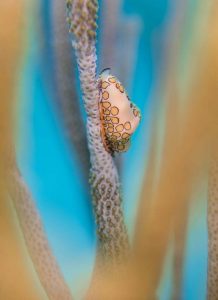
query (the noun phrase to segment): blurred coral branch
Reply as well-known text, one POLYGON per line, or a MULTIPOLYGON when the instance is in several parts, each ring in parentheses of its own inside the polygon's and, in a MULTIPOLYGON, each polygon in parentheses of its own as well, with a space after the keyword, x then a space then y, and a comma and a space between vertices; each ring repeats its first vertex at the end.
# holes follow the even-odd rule
MULTIPOLYGON (((51 299, 72 299, 72 298, 58 267, 55 259, 51 252, 42 224, 33 200, 17 169, 15 154, 12 149, 14 146, 14 140, 13 135, 14 125, 13 118, 15 90, 16 85, 15 80, 17 76, 17 69, 20 58, 22 41, 23 39, 24 27, 26 20, 26 1, 17 1, 16 5, 10 1, 1 5, 1 19, 3 31, 1 31, 1 39, 3 47, 2 52, 5 56, 2 64, 1 93, 2 104, 1 107, 1 130, 3 140, 1 152, 1 158, 4 164, 2 168, 3 173, 1 177, 3 176, 7 179, 6 186, 8 195, 5 199, 9 196, 13 201, 29 253, 31 257, 38 276, 50 300, 51 299), (13 20, 5 31, 5 26, 11 18, 13 20)), ((14 294, 11 299, 19 298, 22 299, 29 297, 26 295, 30 294, 29 299, 36 299, 37 296, 31 295, 31 290, 27 291, 27 286, 25 286, 25 293, 23 292, 22 296, 14 294)), ((6 295, 4 298, 9 299, 6 295)))
MULTIPOLYGON (((218 123, 217 119, 218 111, 217 109, 213 112, 216 114, 216 118, 211 119, 211 125, 213 126, 215 138, 212 144, 209 182, 208 191, 208 276, 207 299, 210 300, 218 299, 218 139, 217 141, 218 133, 218 123)), ((213 106, 218 105, 218 61, 217 57, 218 49, 218 6, 216 1, 212 1, 211 11, 209 21, 209 25, 207 30, 207 34, 205 42, 206 48, 205 47, 206 56, 208 63, 208 68, 202 71, 207 75, 206 81, 207 87, 207 99, 212 98, 214 103, 213 106)), ((208 103, 207 109, 209 109, 211 103, 208 103)))
MULTIPOLYGON (((209 148, 217 139, 217 124, 218 102, 216 101, 218 92, 217 87, 218 69, 216 56, 217 52, 217 26, 211 24, 211 15, 198 43, 198 48, 193 48, 194 62, 189 67, 191 74, 186 88, 187 92, 182 94, 171 81, 175 74, 175 63, 172 68, 167 68, 167 80, 163 82, 166 89, 164 99, 165 124, 164 129, 164 144, 158 176, 153 177, 156 172, 156 161, 157 157, 155 153, 156 138, 152 137, 152 141, 149 164, 145 176, 146 180, 137 221, 136 234, 129 262, 116 274, 107 274, 98 278, 99 283, 94 295, 98 299, 158 299, 157 293, 163 269, 163 265, 172 236, 179 233, 178 229, 183 228, 183 234, 185 229, 185 221, 188 211, 188 205, 192 199, 193 193, 198 190, 202 181, 208 176, 209 156, 209 148), (183 109, 178 104, 177 99, 182 103, 183 109)), ((211 290, 211 299, 216 299, 215 285, 217 265, 213 243, 217 235, 216 227, 217 221, 214 213, 214 206, 208 211, 214 214, 208 216, 209 220, 209 232, 213 238, 211 241, 210 264, 211 277, 209 277, 209 286, 211 290)), ((158 112, 153 112, 155 116, 163 112, 159 101, 154 107, 158 112)), ((176 53, 176 58, 173 62, 177 61, 178 57, 176 53)), ((178 285, 177 292, 181 291, 178 285)))
POLYGON ((45 82, 56 113, 62 126, 64 135, 68 142, 73 153, 75 153, 78 160, 80 169, 85 179, 84 186, 87 185, 89 173, 90 165, 85 125, 82 119, 80 107, 79 94, 76 87, 76 69, 75 59, 72 54, 70 39, 67 30, 65 5, 60 1, 53 1, 49 3, 50 8, 47 12, 45 8, 47 4, 43 1, 40 1, 40 8, 38 12, 40 21, 38 26, 40 41, 40 55, 42 64, 43 78, 45 82))

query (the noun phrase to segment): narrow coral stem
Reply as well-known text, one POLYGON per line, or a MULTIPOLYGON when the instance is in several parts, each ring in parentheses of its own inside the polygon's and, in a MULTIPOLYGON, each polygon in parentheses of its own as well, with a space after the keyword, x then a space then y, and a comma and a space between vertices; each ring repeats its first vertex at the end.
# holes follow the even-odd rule
POLYGON ((212 300, 217 299, 218 295, 218 220, 217 216, 218 210, 218 160, 217 158, 212 161, 211 166, 211 170, 209 180, 208 208, 208 237, 209 235, 208 244, 208 290, 207 299, 212 300))
POLYGON ((29 252, 35 268, 41 282, 49 299, 52 300, 58 300, 62 299, 67 300, 72 300, 71 292, 66 283, 57 263, 55 258, 52 253, 38 212, 31 195, 18 170, 15 164, 12 164, 8 169, 8 186, 9 194, 12 199, 15 206, 16 210, 27 246, 29 252))
POLYGON ((73 33, 73 44, 76 54, 84 103, 87 115, 87 129, 88 143, 90 154, 91 165, 90 180, 94 211, 95 212, 99 242, 99 252, 101 257, 106 261, 111 261, 115 263, 123 260, 127 253, 128 247, 128 241, 121 204, 120 189, 120 185, 117 170, 112 157, 105 149, 103 145, 100 133, 100 119, 98 106, 99 100, 99 93, 96 73, 96 30, 97 26, 96 21, 97 17, 98 5, 97 1, 91 0, 86 0, 82 1, 78 0, 71 1, 67 0, 68 15, 67 19, 70 27, 70 32, 73 33))

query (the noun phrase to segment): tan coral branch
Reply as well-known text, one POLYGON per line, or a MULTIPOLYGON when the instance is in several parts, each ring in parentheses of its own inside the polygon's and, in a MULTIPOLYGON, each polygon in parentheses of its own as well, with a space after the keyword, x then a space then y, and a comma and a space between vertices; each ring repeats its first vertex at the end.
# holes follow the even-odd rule
POLYGON ((109 261, 117 262, 123 259, 128 248, 128 242, 126 230, 124 223, 123 214, 121 205, 120 188, 119 180, 117 170, 112 157, 104 148, 100 133, 100 119, 98 106, 99 100, 99 94, 96 71, 96 37, 98 2, 93 0, 75 0, 73 1, 67 0, 68 15, 67 19, 70 27, 70 31, 73 35, 73 45, 76 53, 84 102, 87 114, 87 132, 91 164, 91 177, 90 181, 92 193, 94 210, 96 218, 97 228, 99 240, 99 252, 102 259, 109 261))

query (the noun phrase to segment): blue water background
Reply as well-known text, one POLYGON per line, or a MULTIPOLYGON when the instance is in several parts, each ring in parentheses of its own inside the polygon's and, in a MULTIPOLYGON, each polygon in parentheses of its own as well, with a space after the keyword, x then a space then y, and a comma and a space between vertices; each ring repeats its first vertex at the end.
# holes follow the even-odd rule
MULTIPOLYGON (((40 55, 36 20, 31 20, 29 26, 28 42, 19 83, 19 114, 18 126, 19 130, 18 153, 18 161, 23 175, 32 193, 43 220, 52 249, 74 294, 80 294, 84 284, 88 284, 94 262, 96 247, 95 226, 90 205, 90 197, 88 189, 84 185, 81 172, 75 154, 71 150, 63 134, 63 129, 51 101, 56 89, 51 92, 43 79, 45 67, 52 78, 52 57, 46 61, 46 66, 42 61, 40 55)), ((130 96, 140 108, 143 114, 143 120, 133 139, 130 151, 124 155, 122 182, 125 210, 125 215, 129 233, 132 235, 137 207, 137 199, 139 195, 144 169, 148 147, 147 139, 148 133, 146 128, 149 123, 149 111, 155 86, 164 55, 164 42, 166 27, 173 10, 172 3, 168 0, 124 0, 120 14, 125 18, 139 17, 142 25, 135 54, 136 60, 131 77, 131 83, 127 88, 130 96), (154 44, 154 37, 158 41, 154 44)), ((205 193, 201 193, 202 201, 198 202, 198 207, 193 207, 190 215, 184 268, 183 273, 183 300, 201 300, 206 299, 207 242, 205 193)), ((165 269, 159 292, 160 300, 168 300, 170 296, 172 271, 170 260, 165 269)), ((50 20, 50 1, 44 0, 41 4, 41 8, 43 24, 47 37, 52 39, 52 28, 50 20)), ((52 52, 52 47, 47 50, 52 52)))

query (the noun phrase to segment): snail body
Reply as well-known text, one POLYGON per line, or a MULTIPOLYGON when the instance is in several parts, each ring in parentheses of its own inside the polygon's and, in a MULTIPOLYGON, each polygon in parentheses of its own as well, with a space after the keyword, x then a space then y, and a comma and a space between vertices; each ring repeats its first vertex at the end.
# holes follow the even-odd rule
POLYGON ((116 77, 110 74, 110 69, 106 69, 102 71, 99 77, 99 85, 100 95, 99 106, 101 126, 101 134, 103 143, 106 150, 110 153, 118 152, 123 152, 127 151, 130 145, 130 140, 132 135, 136 129, 141 119, 141 115, 139 109, 132 103, 127 95, 123 86, 116 78, 116 77))

